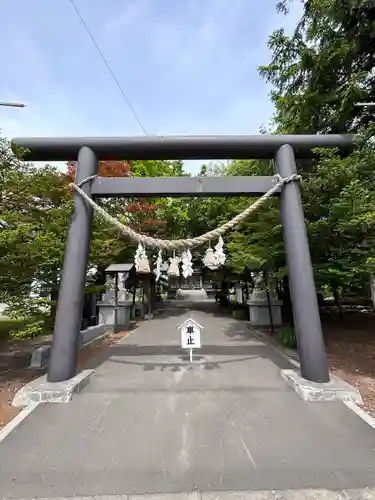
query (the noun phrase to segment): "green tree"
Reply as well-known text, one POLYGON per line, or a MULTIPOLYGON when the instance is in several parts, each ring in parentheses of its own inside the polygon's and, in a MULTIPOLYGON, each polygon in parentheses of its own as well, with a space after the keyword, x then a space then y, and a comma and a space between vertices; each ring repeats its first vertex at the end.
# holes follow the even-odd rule
MULTIPOLYGON (((37 167, 19 160, 13 155, 8 141, 0 139, 0 214, 10 228, 0 230, 0 302, 8 303, 11 314, 24 316, 28 323, 25 334, 34 334, 50 330, 53 323, 68 225, 73 206, 69 184, 74 174, 75 164, 69 164, 66 173, 48 165, 37 167)), ((113 262, 126 262, 133 259, 135 245, 111 227, 98 216, 94 220, 89 266, 98 270, 98 278, 94 283, 88 274, 87 284, 103 284, 103 271, 107 265, 113 262)), ((167 200, 99 200, 108 211, 136 229, 149 234, 163 237, 166 225, 163 214, 163 207, 167 205, 167 200), (135 205, 131 211, 131 204, 135 205)), ((131 167, 132 175, 149 176, 184 174, 181 162, 153 162, 134 162, 131 167)), ((107 163, 101 166, 101 174, 118 176, 122 166, 107 163)), ((129 168, 124 164, 125 168, 124 172, 128 172, 129 168)))
MULTIPOLYGON (((373 70, 375 63, 375 6, 373 0, 310 0, 304 2, 303 14, 292 36, 288 36, 283 29, 276 30, 270 35, 268 44, 272 54, 271 63, 260 68, 260 73, 273 87, 271 97, 276 107, 275 124, 277 131, 291 133, 341 133, 356 132, 374 123, 374 115, 370 109, 355 107, 357 101, 375 101, 375 76, 373 70)), ((287 12, 289 1, 285 0, 278 4, 280 10, 287 12)))
MULTIPOLYGON (((271 98, 275 106, 271 131, 281 133, 344 133, 361 132, 367 139, 372 136, 375 112, 369 108, 360 108, 354 105, 359 101, 375 101, 374 69, 375 17, 375 4, 371 1, 305 0, 302 16, 293 34, 289 37, 282 29, 270 34, 271 63, 260 68, 260 75, 272 84, 271 98)), ((375 157, 372 140, 364 140, 353 154, 344 159, 333 152, 320 152, 314 160, 297 162, 302 178, 302 195, 317 286, 321 290, 328 286, 335 294, 350 292, 366 295, 368 287, 368 275, 375 260, 373 248, 374 226, 373 212, 375 187, 372 167, 375 157)), ((246 265, 255 266, 266 263, 271 266, 277 279, 286 274, 286 268, 278 199, 272 199, 227 238, 229 261, 234 270, 239 271, 246 265)), ((218 202, 214 199, 199 208, 205 209, 210 226, 214 226, 240 212, 254 199, 233 198, 218 202)), ((233 161, 231 165, 221 171, 221 175, 272 175, 273 171, 268 163, 257 161, 233 161)), ((279 3, 279 10, 287 10, 289 1, 279 3)))
POLYGON ((0 213, 8 225, 8 229, 0 231, 0 301, 9 304, 16 314, 27 310, 34 321, 32 332, 42 328, 42 324, 47 322, 48 315, 44 314, 44 321, 40 313, 40 307, 35 307, 29 302, 33 300, 39 304, 50 305, 45 297, 54 301, 57 294, 59 277, 58 273, 61 262, 61 256, 65 242, 65 234, 60 229, 66 227, 71 205, 66 176, 51 166, 40 168, 20 161, 12 154, 9 143, 1 138, 0 143, 0 176, 1 181, 0 198, 0 213), (32 299, 33 295, 38 299, 32 299))
MULTIPOLYGON (((372 1, 340 0, 310 0, 304 2, 303 14, 293 34, 288 37, 282 29, 270 34, 269 44, 272 54, 271 63, 260 68, 260 73, 272 86, 271 98, 276 110, 273 120, 273 131, 281 133, 362 133, 367 139, 373 135, 375 118, 372 108, 356 107, 357 101, 375 101, 375 78, 374 74, 375 58, 375 6, 372 1)), ((374 221, 372 208, 374 201, 374 180, 372 168, 375 158, 372 139, 360 145, 355 153, 346 158, 341 158, 335 153, 322 153, 316 160, 297 163, 303 177, 302 186, 303 200, 317 285, 322 288, 328 285, 335 293, 339 290, 365 294, 374 256, 373 251, 374 221)), ((279 3, 279 9, 287 12, 288 0, 279 3)))

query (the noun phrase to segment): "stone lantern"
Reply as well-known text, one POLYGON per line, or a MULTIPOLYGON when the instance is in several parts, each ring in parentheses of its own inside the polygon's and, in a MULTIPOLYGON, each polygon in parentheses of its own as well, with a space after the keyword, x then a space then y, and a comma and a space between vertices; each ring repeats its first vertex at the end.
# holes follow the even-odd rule
POLYGON ((134 265, 133 263, 128 263, 124 264, 113 264, 106 268, 106 291, 102 296, 102 300, 98 303, 99 311, 99 324, 113 325, 116 331, 129 330, 131 323, 131 314, 133 302, 129 293, 126 288, 126 281, 134 265))
POLYGON ((252 272, 251 274, 253 279, 254 287, 247 303, 249 310, 249 321, 251 325, 262 327, 271 327, 272 331, 274 326, 280 326, 282 323, 281 309, 282 301, 278 299, 276 293, 272 291, 268 291, 264 278, 264 273, 263 272, 252 272))

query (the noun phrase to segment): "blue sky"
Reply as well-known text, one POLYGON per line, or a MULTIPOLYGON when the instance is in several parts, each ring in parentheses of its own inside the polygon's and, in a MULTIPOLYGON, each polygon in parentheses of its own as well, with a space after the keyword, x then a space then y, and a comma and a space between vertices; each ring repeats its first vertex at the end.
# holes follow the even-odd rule
MULTIPOLYGON (((273 110, 268 95, 270 89, 258 75, 257 67, 271 59, 266 42, 273 29, 283 26, 289 31, 294 28, 301 11, 300 2, 293 2, 290 14, 286 17, 276 13, 275 0, 115 0, 75 0, 79 9, 146 130, 149 135, 190 134, 255 134, 268 122, 273 110)), ((0 40, 3 73, 0 79, 0 101, 24 102, 28 106, 22 109, 0 108, 0 128, 6 137, 22 136, 79 135, 144 135, 102 61, 69 0, 2 0, 0 40)), ((186 162, 189 169, 196 173, 199 162, 186 162)))

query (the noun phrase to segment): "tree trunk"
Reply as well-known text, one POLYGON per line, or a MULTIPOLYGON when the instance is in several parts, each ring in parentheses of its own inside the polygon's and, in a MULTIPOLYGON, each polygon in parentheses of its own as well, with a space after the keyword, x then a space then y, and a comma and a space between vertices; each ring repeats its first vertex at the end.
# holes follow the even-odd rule
POLYGON ((47 318, 45 323, 46 329, 50 333, 52 333, 54 326, 55 319, 57 307, 57 302, 59 293, 59 289, 58 272, 56 269, 52 274, 51 278, 50 289, 50 298, 51 302, 50 311, 49 317, 47 318))
POLYGON ((105 285, 106 279, 105 271, 105 267, 98 266, 97 271, 95 278, 95 284, 100 286, 101 285, 105 285))
POLYGON ((50 319, 50 323, 51 331, 53 330, 54 326, 55 319, 57 307, 57 303, 59 291, 57 283, 55 287, 51 289, 51 300, 50 319))
POLYGON ((333 292, 334 300, 339 312, 339 315, 341 319, 344 317, 344 313, 341 301, 341 295, 338 289, 334 287, 333 292))
POLYGON ((132 307, 132 318, 130 319, 135 320, 136 318, 135 310, 136 294, 136 284, 134 284, 133 289, 132 307))
POLYGON ((373 275, 371 275, 370 278, 370 288, 371 298, 374 310, 375 308, 375 276, 373 275))
POLYGON ((289 285, 289 281, 287 276, 286 275, 283 279, 283 287, 282 298, 283 302, 282 309, 283 323, 290 324, 291 327, 294 327, 294 320, 292 304, 289 285))

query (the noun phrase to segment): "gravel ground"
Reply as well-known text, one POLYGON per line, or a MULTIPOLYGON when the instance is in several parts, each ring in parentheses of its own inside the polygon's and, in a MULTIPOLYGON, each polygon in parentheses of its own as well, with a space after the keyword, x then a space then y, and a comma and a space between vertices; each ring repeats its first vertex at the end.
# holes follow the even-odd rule
MULTIPOLYGON (((49 338, 44 338, 31 341, 25 340, 3 342, 0 346, 0 429, 12 420, 22 409, 10 406, 16 392, 26 384, 32 380, 44 374, 45 370, 41 369, 37 370, 29 368, 30 358, 32 350, 44 343, 48 342, 49 338)), ((79 355, 79 369, 83 369, 88 363, 103 355, 109 345, 115 343, 128 334, 127 332, 122 332, 106 337, 105 339, 95 342, 80 350, 79 355)))

